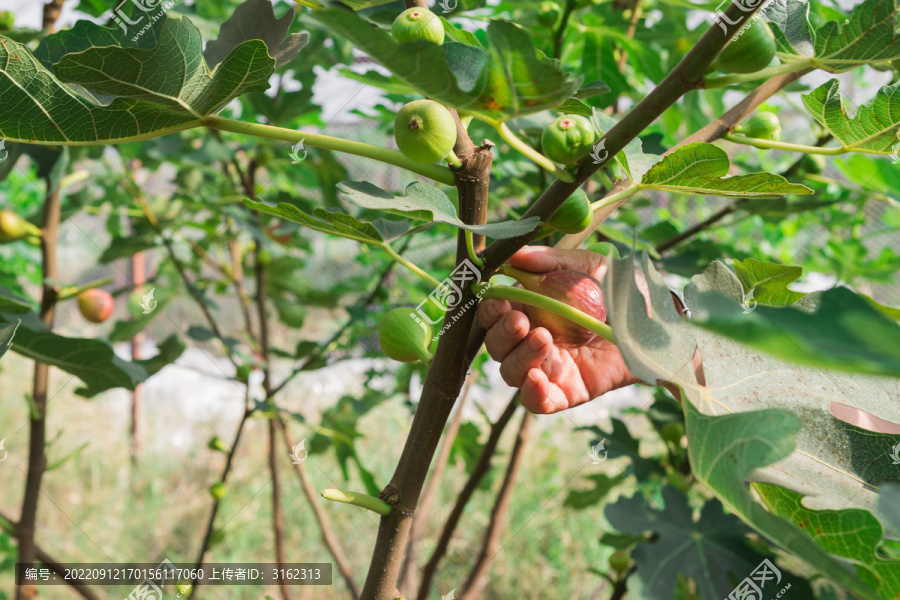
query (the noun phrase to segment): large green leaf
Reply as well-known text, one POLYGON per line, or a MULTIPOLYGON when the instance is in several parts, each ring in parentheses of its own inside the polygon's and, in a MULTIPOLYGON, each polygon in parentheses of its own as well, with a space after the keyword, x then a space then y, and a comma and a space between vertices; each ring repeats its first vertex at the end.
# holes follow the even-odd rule
MULTIPOLYGON (((831 415, 832 404, 852 406, 886 422, 900 423, 900 408, 897 404, 898 381, 890 378, 825 372, 818 368, 792 365, 696 327, 676 313, 667 286, 645 257, 643 271, 649 288, 651 315, 635 278, 634 257, 611 261, 610 273, 604 278, 604 295, 618 345, 632 374, 645 382, 670 381, 682 389, 688 418, 689 452, 694 473, 737 515, 777 544, 801 557, 822 573, 867 598, 874 598, 857 580, 821 551, 808 550, 809 540, 803 532, 780 517, 764 510, 749 494, 744 483, 752 470, 754 480, 779 484, 810 496, 805 503, 812 508, 858 507, 872 508, 879 485, 900 480, 900 473, 885 458, 900 436, 861 429, 831 415), (695 349, 700 347, 705 384, 699 383, 692 366, 695 349)), ((730 285, 720 264, 710 282, 698 277, 705 289, 740 290, 740 283, 732 273, 730 285)))
POLYGON ((757 173, 727 177, 730 166, 730 162, 725 151, 718 147, 704 142, 697 142, 680 147, 648 170, 641 180, 639 188, 690 194, 766 199, 782 197, 787 194, 813 194, 812 190, 803 185, 790 183, 784 177, 770 173, 757 173))
POLYGON ((0 325, 0 358, 10 349, 17 328, 19 324, 19 321, 15 321, 11 323, 0 325))
POLYGON ((749 258, 743 261, 735 260, 734 265, 735 273, 743 288, 744 297, 758 303, 776 306, 787 306, 800 300, 805 294, 789 290, 787 286, 798 278, 802 273, 802 268, 797 266, 782 265, 749 258))
POLYGON ((289 34, 289 29, 294 19, 295 11, 291 8, 280 18, 275 17, 273 5, 269 0, 247 0, 236 8, 230 17, 221 27, 218 38, 208 42, 204 54, 208 67, 213 68, 220 63, 239 45, 250 40, 262 40, 268 48, 268 52, 276 61, 276 69, 293 59, 309 41, 308 32, 289 34))
POLYGON ((653 542, 638 544, 631 554, 635 562, 635 586, 629 585, 629 592, 639 599, 654 600, 670 599, 679 575, 694 578, 702 600, 722 600, 734 587, 733 581, 747 577, 766 558, 747 544, 747 529, 739 519, 724 512, 720 501, 712 500, 704 504, 699 520, 693 519, 693 510, 687 501, 687 497, 672 486, 665 486, 662 491, 664 507, 651 506, 640 492, 629 498, 622 497, 616 502, 607 506, 604 513, 610 524, 619 532, 637 535, 653 532, 656 536, 653 542))
POLYGON ((874 573, 862 571, 860 575, 873 589, 877 589, 881 598, 900 598, 900 560, 887 560, 879 556, 878 546, 883 542, 884 529, 872 513, 858 509, 819 511, 807 509, 802 503, 802 496, 789 490, 768 484, 755 484, 762 501, 779 514, 787 516, 792 522, 810 535, 818 545, 830 553, 847 559, 858 565, 864 565, 874 573))
POLYGON ((314 209, 313 215, 309 215, 292 204, 286 203, 280 203, 275 207, 248 199, 244 202, 249 208, 285 219, 324 233, 352 239, 364 243, 379 246, 385 242, 384 236, 373 224, 360 221, 345 213, 332 212, 319 208, 314 209))
MULTIPOLYGON (((140 365, 123 360, 116 356, 112 347, 106 342, 96 339, 66 337, 49 331, 33 312, 25 315, 16 315, 21 321, 12 346, 13 351, 23 356, 58 368, 79 378, 85 383, 86 387, 78 390, 79 394, 88 397, 109 389, 120 387, 131 389, 148 378, 147 371, 140 365)), ((0 319, 8 323, 16 320, 6 315, 0 315, 0 319)))
POLYGON ((900 83, 880 88, 872 101, 859 107, 854 117, 850 117, 843 104, 843 96, 840 90, 840 82, 833 78, 810 93, 802 95, 803 103, 812 116, 848 149, 868 151, 874 153, 890 154, 900 130, 900 83))
POLYGON ((855 6, 850 18, 843 22, 830 21, 819 27, 810 27, 808 19, 809 4, 798 0, 775 0, 767 9, 766 14, 772 21, 772 28, 778 47, 777 55, 783 62, 810 59, 815 67, 834 73, 842 73, 869 62, 886 61, 900 58, 900 42, 897 38, 898 6, 897 0, 867 0, 855 6))
POLYGON ((413 219, 446 223, 465 230, 497 239, 513 238, 530 232, 541 225, 538 217, 532 217, 518 221, 507 221, 499 223, 476 225, 465 224, 457 216, 455 207, 445 193, 436 187, 420 182, 411 183, 406 189, 406 196, 397 196, 368 182, 354 182, 346 181, 338 184, 339 196, 343 199, 364 208, 379 210, 413 219))
POLYGON ((386 31, 346 10, 321 10, 312 15, 336 34, 348 40, 394 74, 396 78, 428 97, 491 122, 502 122, 518 116, 538 112, 561 104, 578 89, 579 83, 562 71, 558 62, 549 59, 535 49, 527 32, 510 21, 492 20, 487 28, 488 50, 456 42, 447 42, 441 46, 425 41, 399 43, 386 31))
MULTIPOLYGON (((203 117, 216 112, 232 99, 244 93, 264 91, 275 65, 262 40, 252 40, 241 44, 212 72, 203 60, 201 38, 195 26, 186 19, 166 19, 156 47, 149 49, 109 46, 88 48, 81 52, 65 54, 56 65, 54 75, 22 45, 0 37, 0 64, 8 66, 0 72, 0 101, 17 109, 0 112, 0 135, 8 140, 44 144, 97 144, 149 138, 198 125, 203 117), (108 104, 99 104, 60 82, 76 84, 97 93, 116 97, 108 104)), ((75 42, 102 41, 104 34, 96 28, 85 28, 80 37, 62 41, 56 48, 49 46, 42 54, 43 59, 50 61, 69 46, 81 47, 75 42)))

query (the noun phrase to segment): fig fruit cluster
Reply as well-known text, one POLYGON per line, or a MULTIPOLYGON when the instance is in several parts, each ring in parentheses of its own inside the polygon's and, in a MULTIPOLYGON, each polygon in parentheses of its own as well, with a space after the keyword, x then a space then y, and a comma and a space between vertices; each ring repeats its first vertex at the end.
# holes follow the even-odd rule
MULTIPOLYGON (((503 273, 515 278, 526 290, 540 294, 564 303, 602 322, 606 319, 606 309, 600 284, 596 279, 589 275, 571 270, 554 271, 541 274, 528 272, 513 268, 504 268, 503 273)), ((578 348, 591 342, 596 338, 597 334, 553 312, 530 305, 524 305, 524 311, 533 327, 543 327, 551 333, 554 343, 561 348, 578 348)))

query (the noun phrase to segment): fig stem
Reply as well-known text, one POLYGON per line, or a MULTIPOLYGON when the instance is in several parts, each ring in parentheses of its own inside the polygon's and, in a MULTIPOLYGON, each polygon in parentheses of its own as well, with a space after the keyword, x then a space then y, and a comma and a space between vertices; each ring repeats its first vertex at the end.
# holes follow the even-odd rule
POLYGON ((381 247, 391 256, 391 258, 421 278, 432 286, 436 288, 441 286, 441 282, 419 267, 419 266, 405 258, 398 253, 388 244, 384 243, 381 247))
POLYGON ((552 174, 557 178, 565 182, 575 182, 574 177, 566 171, 558 167, 555 163, 522 140, 511 131, 505 122, 493 123, 495 128, 504 140, 512 147, 552 174))
POLYGON ((243 122, 212 115, 204 118, 202 123, 207 127, 223 131, 296 143, 302 141, 308 146, 328 149, 373 159, 400 167, 448 185, 455 185, 455 179, 450 170, 443 166, 415 162, 400 152, 364 143, 303 131, 298 131, 267 125, 243 122))
POLYGON ((68 286, 61 289, 58 295, 58 301, 62 301, 76 296, 87 289, 97 288, 114 282, 114 277, 109 277, 89 282, 80 286, 68 286))
POLYGON ((722 76, 705 78, 703 85, 706 89, 728 86, 732 84, 763 79, 768 79, 775 76, 794 72, 815 66, 812 59, 803 59, 765 68, 755 72, 743 74, 731 74, 722 76))
POLYGON ((609 206, 631 196, 643 188, 638 184, 636 185, 632 185, 614 194, 609 195, 591 204, 592 211, 595 211, 601 208, 609 206))
POLYGON ((471 261, 479 267, 483 267, 484 263, 483 259, 477 255, 474 246, 473 233, 469 230, 465 230, 465 235, 466 245, 469 257, 471 261))
POLYGON ((462 162, 452 150, 451 150, 449 154, 445 158, 450 165, 457 168, 463 167, 462 162))
POLYGON ((853 152, 869 154, 890 154, 887 152, 859 148, 854 148, 851 150, 844 146, 832 147, 824 147, 812 146, 783 142, 779 142, 743 136, 735 136, 727 133, 723 138, 734 143, 749 145, 759 148, 784 150, 809 154, 834 155, 839 155, 849 152, 853 152))
POLYGON ((615 343, 615 336, 610 326, 562 302, 534 292, 506 285, 478 283, 473 285, 473 291, 482 298, 498 298, 530 305, 552 312, 569 320, 593 332, 611 343, 615 343))
POLYGON ((375 512, 381 515, 387 515, 391 513, 393 508, 390 504, 378 498, 364 494, 336 489, 326 489, 321 492, 321 496, 328 500, 350 504, 375 512))

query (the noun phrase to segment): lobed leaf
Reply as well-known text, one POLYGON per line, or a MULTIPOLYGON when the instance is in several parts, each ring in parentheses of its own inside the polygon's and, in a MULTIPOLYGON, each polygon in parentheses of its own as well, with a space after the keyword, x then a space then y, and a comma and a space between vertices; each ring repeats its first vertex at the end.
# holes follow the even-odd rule
POLYGON ((838 79, 833 79, 819 87, 811 93, 802 95, 802 101, 811 115, 848 149, 857 150, 865 150, 875 153, 890 154, 900 132, 900 83, 880 88, 875 97, 870 103, 860 106, 854 117, 850 117, 844 106, 838 79))
POLYGON ((309 41, 309 33, 289 33, 296 12, 291 8, 280 18, 275 17, 273 4, 268 0, 247 0, 236 8, 230 17, 222 25, 217 39, 209 41, 204 52, 204 56, 209 67, 213 68, 227 58, 233 50, 245 42, 252 40, 262 40, 268 49, 269 55, 276 60, 275 70, 297 56, 299 52, 309 41))

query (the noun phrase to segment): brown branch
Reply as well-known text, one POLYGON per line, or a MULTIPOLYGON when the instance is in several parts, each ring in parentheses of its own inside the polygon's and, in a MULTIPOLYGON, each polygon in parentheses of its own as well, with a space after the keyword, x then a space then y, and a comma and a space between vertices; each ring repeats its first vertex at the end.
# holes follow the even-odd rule
POLYGON ((566 29, 572 13, 576 6, 576 0, 567 0, 562 17, 554 35, 553 44, 553 57, 559 59, 561 58, 561 51, 564 40, 566 29))
MULTIPOLYGON (((470 329, 475 320, 477 298, 468 286, 463 286, 463 293, 459 303, 448 311, 444 322, 453 324, 441 337, 423 386, 423 392, 398 464, 390 483, 381 493, 381 498, 395 505, 395 510, 381 519, 367 578, 362 594, 362 600, 392 600, 410 526, 427 473, 448 417, 463 385, 468 367, 464 354, 470 329)), ((492 157, 490 144, 486 143, 470 154, 458 155, 463 164, 463 168, 454 170, 459 196, 459 216, 464 223, 483 224, 486 219, 492 157)), ((468 259, 464 234, 461 230, 458 235, 456 265, 468 259)), ((475 235, 476 249, 483 243, 483 237, 475 235)))
MULTIPOLYGON (((347 559, 340 545, 339 539, 334 533, 327 515, 321 508, 319 494, 310 481, 305 469, 304 462, 294 464, 304 494, 310 505, 320 529, 322 541, 334 559, 340 573, 349 589, 351 597, 355 599, 359 597, 360 590, 354 579, 347 559)), ((295 445, 283 420, 277 418, 277 423, 288 446, 292 450, 295 445)))
POLYGON ((464 592, 459 600, 473 600, 478 597, 486 582, 485 576, 490 563, 499 550, 500 537, 505 519, 524 456, 524 449, 527 444, 535 417, 533 413, 526 411, 523 417, 503 482, 499 490, 484 537, 481 549, 464 587, 464 592))
POLYGON ((504 411, 491 428, 489 436, 463 489, 460 493, 446 521, 431 557, 422 570, 422 580, 418 591, 417 600, 425 600, 428 596, 433 579, 439 564, 445 554, 451 539, 466 506, 474 494, 478 486, 491 467, 491 460, 495 453, 504 429, 512 418, 519 405, 519 393, 517 392, 510 400, 504 411))
POLYGON ((415 547, 424 518, 433 499, 450 455, 452 447, 462 422, 463 411, 471 391, 477 378, 477 371, 472 371, 467 379, 465 387, 458 402, 456 411, 449 423, 443 436, 439 452, 434 462, 434 466, 427 482, 411 524, 403 566, 400 574, 398 586, 400 590, 410 589, 413 584, 411 574, 415 556, 415 547))
POLYGON ((52 33, 55 29, 55 24, 59 17, 61 12, 62 6, 65 0, 52 0, 43 6, 42 28, 47 34, 52 33))
POLYGON ((404 0, 405 8, 407 9, 416 7, 423 8, 428 8, 427 0, 404 0))
MULTIPOLYGON (((724 14, 737 25, 727 25, 727 36, 715 24, 705 33, 694 47, 664 79, 659 85, 655 88, 601 138, 607 155, 605 159, 596 164, 590 160, 585 160, 580 164, 573 182, 555 181, 535 202, 522 217, 538 216, 543 223, 560 207, 567 198, 596 172, 602 168, 619 152, 687 92, 702 87, 707 68, 733 35, 745 24, 744 20, 737 21, 735 17, 752 18, 755 12, 744 13, 741 7, 731 4, 724 14)), ((536 226, 530 233, 508 239, 494 241, 484 252, 485 264, 484 271, 490 276, 519 249, 533 240, 541 228, 536 226)), ((580 235, 589 236, 596 228, 596 218, 595 223, 580 235)))
MULTIPOLYGON (((71 568, 55 560, 41 548, 35 544, 35 554, 38 562, 43 564, 56 574, 64 577, 68 574, 69 578, 65 579, 66 583, 78 593, 83 598, 87 600, 101 600, 83 579, 72 576, 71 568)), ((5 521, 9 523, 11 527, 2 527, 14 537, 17 537, 17 527, 14 521, 5 515, 0 514, 0 521, 5 521)))
POLYGON ((636 571, 636 567, 633 564, 628 571, 616 583, 609 600, 622 600, 625 596, 627 592, 627 579, 636 571))
MULTIPOLYGON (((36 556, 35 536, 36 520, 42 478, 47 464, 45 452, 46 434, 46 410, 49 381, 49 365, 36 361, 34 370, 32 400, 30 409, 29 448, 25 490, 22 505, 21 517, 17 526, 18 550, 17 563, 34 563, 36 556)), ((57 247, 61 210, 59 187, 48 176, 46 180, 47 190, 43 206, 41 247, 43 281, 40 312, 40 319, 48 328, 52 329, 59 289, 50 283, 58 281, 57 247)), ((16 587, 16 600, 25 600, 36 595, 35 586, 28 584, 16 587)))
MULTIPOLYGON (((636 31, 637 23, 642 13, 642 9, 641 0, 634 0, 632 8, 632 13, 630 19, 628 28, 625 35, 629 39, 633 39, 636 31)), ((617 67, 620 72, 624 70, 627 62, 628 54, 627 49, 623 48, 617 62, 617 67)))
MULTIPOLYGON (((130 437, 131 441, 131 465, 136 466, 141 447, 141 439, 140 416, 144 389, 142 384, 137 384, 132 392, 130 437)), ((143 292, 146 275, 146 258, 144 252, 136 252, 131 259, 132 265, 131 278, 135 292, 139 293, 143 292)), ((145 338, 145 333, 141 331, 133 336, 130 342, 132 361, 141 360, 141 345, 145 338)))

